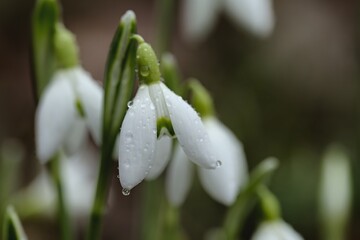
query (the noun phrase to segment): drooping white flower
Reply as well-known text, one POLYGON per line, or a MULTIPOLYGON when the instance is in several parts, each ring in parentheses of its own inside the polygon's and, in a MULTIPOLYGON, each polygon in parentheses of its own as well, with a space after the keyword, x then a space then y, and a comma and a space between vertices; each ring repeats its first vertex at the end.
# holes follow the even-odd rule
POLYGON ((208 35, 211 29, 215 24, 217 17, 223 9, 236 23, 245 28, 252 33, 260 37, 265 37, 270 35, 273 31, 275 20, 272 4, 272 0, 192 0, 186 0, 185 2, 183 14, 183 24, 185 36, 190 40, 202 40, 208 35))
POLYGON ((252 237, 251 239, 254 240, 280 240, 278 239, 285 240, 303 240, 302 236, 293 229, 290 225, 285 222, 281 220, 268 220, 260 224, 255 233, 252 237))
POLYGON ((220 162, 200 118, 193 108, 179 96, 174 93, 160 81, 149 84, 142 84, 139 88, 131 106, 129 108, 126 114, 121 128, 119 146, 119 172, 121 185, 126 190, 130 190, 144 179, 145 177, 159 174, 166 164, 168 158, 164 157, 155 159, 156 155, 166 155, 171 153, 157 154, 160 144, 167 144, 164 139, 164 133, 168 133, 175 134, 181 146, 188 158, 201 167, 209 169, 216 168, 220 162))
MULTIPOLYGON (((63 186, 63 192, 66 203, 67 203, 72 217, 84 217, 88 214, 91 207, 95 191, 96 177, 97 171, 96 166, 96 162, 98 158, 98 154, 94 150, 88 142, 71 157, 64 157, 59 162, 61 179, 63 186), (81 189, 81 193, 79 193, 79 189, 81 189)), ((56 212, 57 200, 57 195, 53 180, 47 171, 43 168, 34 180, 24 189, 18 192, 15 196, 16 201, 21 215, 30 215, 47 214, 52 215, 56 212)))
MULTIPOLYGON (((215 170, 200 168, 198 168, 200 180, 205 190, 212 198, 225 205, 230 205, 233 203, 242 187, 248 178, 247 167, 245 156, 242 145, 233 133, 217 119, 214 117, 207 117, 203 120, 206 129, 208 133, 214 149, 218 154, 222 161, 221 167, 215 170)), ((168 171, 166 182, 166 192, 170 202, 176 206, 178 206, 183 203, 190 188, 193 171, 193 166, 188 160, 185 154, 179 149, 175 149, 175 154, 168 171)))
POLYGON ((88 73, 80 67, 74 67, 56 71, 40 100, 36 113, 35 127, 36 135, 37 156, 42 163, 47 162, 59 149, 63 148, 71 154, 75 152, 83 142, 86 135, 86 128, 88 128, 95 142, 99 145, 101 134, 101 118, 103 95, 103 91, 100 85, 95 82, 88 73))

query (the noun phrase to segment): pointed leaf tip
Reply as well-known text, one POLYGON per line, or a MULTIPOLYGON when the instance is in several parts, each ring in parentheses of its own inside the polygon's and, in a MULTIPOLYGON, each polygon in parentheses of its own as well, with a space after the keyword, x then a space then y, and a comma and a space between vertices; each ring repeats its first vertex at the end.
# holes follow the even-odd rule
POLYGON ((3 239, 6 240, 27 240, 27 238, 17 214, 15 210, 12 206, 8 206, 6 210, 5 217, 5 219, 3 227, 3 239))

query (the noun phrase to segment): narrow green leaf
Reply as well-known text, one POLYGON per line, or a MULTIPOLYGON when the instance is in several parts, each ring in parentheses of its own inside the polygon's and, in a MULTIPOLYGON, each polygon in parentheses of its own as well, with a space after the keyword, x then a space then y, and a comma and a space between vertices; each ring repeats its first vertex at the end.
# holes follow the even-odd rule
POLYGON ((254 207, 256 200, 256 192, 259 186, 265 183, 273 172, 277 169, 278 164, 278 160, 274 158, 267 158, 256 167, 251 174, 249 181, 244 189, 238 196, 234 204, 229 208, 224 222, 223 227, 224 234, 220 234, 219 236, 226 236, 226 240, 232 240, 237 239, 237 236, 241 230, 246 217, 250 211, 254 207))
POLYGON ((3 227, 3 240, 26 240, 27 238, 17 214, 12 206, 8 206, 6 210, 5 217, 5 219, 3 227))
POLYGON ((55 55, 54 50, 54 39, 55 27, 57 20, 58 22, 59 14, 58 6, 55 0, 37 0, 32 19, 32 63, 33 79, 35 86, 35 94, 37 98, 39 97, 49 81, 55 69, 56 65, 55 55))
POLYGON ((135 46, 130 43, 132 35, 136 33, 136 19, 135 14, 131 11, 127 11, 121 19, 120 23, 112 41, 112 42, 108 56, 105 74, 105 80, 104 84, 105 88, 105 93, 103 123, 103 144, 108 142, 109 131, 116 129, 118 131, 120 127, 118 123, 124 117, 126 110, 126 104, 130 99, 133 91, 135 72, 134 60, 132 57, 135 46), (115 120, 113 125, 113 118, 115 120))
POLYGON ((101 239, 101 233, 102 221, 105 210, 105 205, 107 198, 110 183, 112 160, 113 151, 117 136, 120 130, 120 126, 127 110, 127 104, 132 95, 135 79, 135 70, 137 42, 133 37, 136 32, 136 19, 135 14, 131 11, 127 11, 121 19, 118 27, 111 44, 106 66, 104 84, 105 88, 102 137, 101 160, 94 201, 92 207, 86 239, 91 240, 101 239))
POLYGON ((121 124, 125 115, 127 108, 127 103, 131 98, 133 91, 135 79, 136 55, 137 48, 138 42, 134 39, 132 39, 127 50, 125 60, 123 64, 123 73, 116 89, 118 91, 116 92, 115 107, 113 113, 111 133, 115 133, 115 138, 120 129, 121 124))

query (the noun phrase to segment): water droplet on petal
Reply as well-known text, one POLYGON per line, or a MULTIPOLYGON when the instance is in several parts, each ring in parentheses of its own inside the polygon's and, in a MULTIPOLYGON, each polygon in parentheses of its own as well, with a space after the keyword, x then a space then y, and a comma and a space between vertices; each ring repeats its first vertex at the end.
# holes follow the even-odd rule
POLYGON ((219 160, 217 161, 216 162, 216 166, 217 168, 221 166, 222 164, 223 163, 219 160))
POLYGON ((125 136, 126 142, 130 143, 132 141, 133 137, 132 133, 131 132, 127 132, 125 136))
POLYGON ((130 190, 126 188, 123 188, 122 190, 122 194, 125 196, 129 196, 130 194, 130 190))
POLYGON ((140 68, 140 72, 141 76, 146 77, 150 74, 150 70, 148 66, 141 66, 140 68))
POLYGON ((127 107, 130 108, 132 107, 133 103, 133 101, 129 101, 127 104, 127 107))

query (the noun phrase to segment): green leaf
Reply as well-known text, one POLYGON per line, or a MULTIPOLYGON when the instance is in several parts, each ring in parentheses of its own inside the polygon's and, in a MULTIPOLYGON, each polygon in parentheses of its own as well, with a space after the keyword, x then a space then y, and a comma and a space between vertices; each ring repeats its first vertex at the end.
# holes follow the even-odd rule
POLYGON ((131 11, 127 11, 121 19, 117 30, 115 34, 109 51, 105 73, 105 93, 103 123, 103 144, 115 141, 118 132, 122 121, 125 115, 127 107, 127 103, 131 98, 133 90, 135 77, 135 67, 137 42, 135 40, 131 40, 132 35, 136 33, 136 19, 135 14, 131 11))
POLYGON ((243 191, 241 191, 236 200, 234 204, 229 208, 224 221, 223 229, 224 233, 218 236, 226 236, 226 240, 232 240, 237 239, 237 236, 241 230, 246 217, 252 208, 254 207, 257 195, 257 191, 258 187, 265 183, 273 172, 277 169, 278 164, 278 160, 274 158, 267 158, 256 167, 251 174, 248 182, 243 191))
POLYGON ((37 97, 39 97, 49 81, 52 75, 55 70, 56 64, 54 48, 54 40, 55 26, 57 22, 59 17, 59 13, 58 6, 55 0, 37 0, 37 1, 32 18, 32 62, 33 80, 36 87, 35 90, 37 97))
POLYGON ((8 206, 6 210, 5 217, 5 219, 3 227, 3 240, 26 240, 27 238, 23 229, 20 221, 13 207, 12 206, 8 206))

